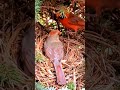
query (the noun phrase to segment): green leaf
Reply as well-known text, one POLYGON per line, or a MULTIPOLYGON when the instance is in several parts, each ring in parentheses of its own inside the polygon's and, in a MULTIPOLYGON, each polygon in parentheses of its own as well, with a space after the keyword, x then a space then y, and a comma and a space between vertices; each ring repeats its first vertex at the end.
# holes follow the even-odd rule
POLYGON ((44 86, 40 83, 39 82, 35 82, 35 90, 46 90, 45 87, 46 86, 44 86))
POLYGON ((71 82, 67 84, 67 88, 71 90, 74 90, 75 86, 73 82, 71 82))

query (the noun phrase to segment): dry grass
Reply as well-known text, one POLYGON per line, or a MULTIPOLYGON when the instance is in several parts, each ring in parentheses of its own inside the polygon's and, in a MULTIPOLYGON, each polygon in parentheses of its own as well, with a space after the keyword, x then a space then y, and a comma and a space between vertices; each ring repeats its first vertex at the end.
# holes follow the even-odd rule
MULTIPOLYGON (((0 59, 1 57, 0 64, 0 74, 1 72, 0 76, 1 80, 0 81, 1 81, 0 85, 2 90, 5 90, 1 87, 5 87, 6 90, 7 88, 10 89, 10 88, 12 89, 14 88, 20 90, 18 89, 23 90, 25 89, 23 88, 27 88, 29 90, 33 88, 34 87, 30 87, 32 86, 32 82, 33 82, 31 78, 24 73, 23 71, 18 68, 16 59, 17 59, 18 54, 17 53, 19 50, 19 44, 18 40, 20 40, 20 37, 18 37, 22 28, 20 28, 16 26, 16 31, 14 31, 14 33, 9 36, 9 33, 2 33, 2 30, 0 34, 1 35, 0 42, 0 59)), ((21 25, 20 26, 24 27, 29 23, 25 22, 27 23, 20 24, 17 26, 21 25)))

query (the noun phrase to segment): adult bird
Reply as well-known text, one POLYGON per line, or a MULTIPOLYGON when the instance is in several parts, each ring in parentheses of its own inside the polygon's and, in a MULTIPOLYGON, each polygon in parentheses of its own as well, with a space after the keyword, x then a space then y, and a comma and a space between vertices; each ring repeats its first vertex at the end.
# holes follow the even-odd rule
POLYGON ((48 57, 52 62, 54 66, 56 72, 57 82, 59 85, 62 85, 66 84, 66 81, 64 73, 62 67, 61 60, 62 60, 64 55, 63 44, 59 39, 59 35, 62 33, 58 30, 51 30, 51 32, 49 34, 47 39, 44 44, 44 48, 46 56, 48 56, 48 57))
POLYGON ((81 31, 85 29, 85 21, 81 18, 71 12, 70 13, 67 9, 67 7, 62 6, 60 9, 60 11, 56 12, 56 16, 59 21, 65 28, 70 29, 76 32, 80 30, 81 31))

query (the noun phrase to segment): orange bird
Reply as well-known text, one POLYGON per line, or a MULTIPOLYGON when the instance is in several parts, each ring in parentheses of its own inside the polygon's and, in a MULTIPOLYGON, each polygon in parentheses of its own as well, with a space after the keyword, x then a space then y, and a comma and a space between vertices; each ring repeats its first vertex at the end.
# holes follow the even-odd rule
POLYGON ((52 30, 49 34, 47 40, 45 41, 44 46, 45 53, 49 58, 52 62, 54 66, 56 72, 57 82, 59 85, 63 85, 66 84, 66 81, 64 73, 62 69, 61 59, 62 61, 64 54, 63 44, 59 39, 59 35, 62 33, 58 30, 52 30))
POLYGON ((57 18, 61 23, 64 27, 75 31, 76 33, 79 29, 81 31, 85 29, 85 21, 76 15, 72 14, 74 13, 68 12, 68 11, 66 7, 62 7, 60 11, 56 13, 56 16, 57 18))

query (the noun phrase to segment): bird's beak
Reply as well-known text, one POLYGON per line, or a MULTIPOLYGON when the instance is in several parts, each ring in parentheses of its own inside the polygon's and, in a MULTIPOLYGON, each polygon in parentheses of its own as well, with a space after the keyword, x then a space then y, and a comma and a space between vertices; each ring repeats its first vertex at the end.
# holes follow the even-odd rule
POLYGON ((59 31, 58 34, 59 35, 61 35, 63 33, 59 31))
POLYGON ((57 18, 61 15, 57 12, 56 15, 57 18))

